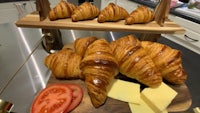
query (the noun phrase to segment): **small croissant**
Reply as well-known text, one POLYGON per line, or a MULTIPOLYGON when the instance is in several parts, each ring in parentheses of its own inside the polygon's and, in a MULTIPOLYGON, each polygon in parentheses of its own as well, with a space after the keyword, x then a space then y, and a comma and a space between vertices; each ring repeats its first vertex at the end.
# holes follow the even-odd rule
POLYGON ((71 17, 73 11, 75 10, 76 6, 74 4, 67 2, 63 0, 61 0, 54 8, 50 10, 49 14, 49 18, 52 22, 54 20, 67 18, 71 17))
POLYGON ((94 41, 98 39, 97 37, 93 36, 89 36, 87 37, 83 37, 76 39, 73 45, 76 53, 82 57, 84 57, 85 52, 89 45, 93 43, 94 41))
POLYGON ((99 10, 96 6, 91 4, 92 3, 86 2, 83 3, 78 7, 75 9, 72 15, 72 17, 71 17, 73 22, 76 22, 80 20, 89 20, 93 19, 98 16, 100 11, 99 10))
POLYGON ((100 23, 102 23, 108 21, 117 21, 125 19, 127 17, 128 17, 129 14, 128 13, 125 9, 113 3, 109 3, 108 6, 103 9, 100 13, 98 17, 98 20, 96 20, 100 23))
POLYGON ((136 23, 146 23, 152 21, 154 18, 154 13, 145 6, 141 6, 136 9, 137 10, 132 11, 130 15, 125 19, 125 24, 130 25, 136 23))

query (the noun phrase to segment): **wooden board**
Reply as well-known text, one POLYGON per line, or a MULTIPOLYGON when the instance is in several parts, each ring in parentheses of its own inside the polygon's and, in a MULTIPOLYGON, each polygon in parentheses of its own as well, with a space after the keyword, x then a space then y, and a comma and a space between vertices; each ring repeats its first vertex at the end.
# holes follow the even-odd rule
POLYGON ((154 21, 151 22, 146 24, 142 24, 126 25, 124 24, 124 20, 122 20, 118 22, 112 22, 98 23, 96 18, 92 20, 82 21, 76 22, 72 22, 71 18, 66 19, 62 19, 54 21, 50 21, 47 17, 45 20, 41 21, 40 22, 39 15, 35 12, 30 14, 29 14, 17 21, 16 24, 19 27, 39 28, 52 29, 71 29, 88 30, 107 31, 129 31, 141 33, 161 34, 162 33, 168 34, 179 33, 184 33, 185 31, 185 30, 174 22, 169 20, 166 20, 163 27, 162 27, 159 25, 154 21))
MULTIPOLYGON (((84 91, 84 95, 82 103, 71 113, 131 113, 130 109, 129 108, 128 103, 113 99, 109 98, 107 100, 105 104, 99 108, 97 109, 92 105, 91 101, 84 83, 84 81, 80 80, 62 80, 56 79, 52 74, 48 82, 48 84, 59 83, 74 83, 78 84, 82 87, 84 91)), ((190 92, 186 84, 182 84, 184 85, 168 85, 175 90, 178 94, 172 102, 168 107, 168 112, 181 112, 185 111, 190 108, 190 107, 192 103, 190 92)), ((116 78, 119 79, 128 81, 133 82, 135 82, 135 80, 128 78, 119 74, 116 78)), ((73 43, 68 43, 70 44, 66 44, 63 48, 69 48, 74 49, 73 47, 73 43)), ((142 84, 141 87, 143 87, 142 84)))
POLYGON ((178 91, 178 94, 172 102, 168 108, 168 112, 179 112, 186 111, 191 106, 192 102, 192 101, 191 97, 190 92, 186 84, 182 84, 184 85, 172 86, 174 85, 168 85, 175 90, 177 93, 178 91))
MULTIPOLYGON (((61 80, 57 79, 52 75, 49 80, 48 82, 48 86, 49 84, 60 83, 74 83, 78 84, 83 88, 84 92, 84 96, 82 101, 78 107, 71 112, 72 113, 131 113, 130 109, 128 105, 128 103, 110 98, 107 98, 107 100, 105 103, 105 104, 98 108, 93 107, 92 102, 91 104, 90 98, 88 94, 87 90, 85 86, 84 81, 80 80, 61 80)), ((192 102, 189 91, 186 85, 184 84, 180 86, 170 86, 178 92, 178 94, 171 104, 170 104, 168 108, 168 112, 182 112, 186 110, 190 107, 192 102)))

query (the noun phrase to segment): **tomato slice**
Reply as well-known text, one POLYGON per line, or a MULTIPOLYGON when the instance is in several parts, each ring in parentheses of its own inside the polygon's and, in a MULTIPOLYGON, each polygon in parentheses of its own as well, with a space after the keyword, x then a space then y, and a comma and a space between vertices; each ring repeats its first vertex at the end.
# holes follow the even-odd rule
POLYGON ((67 112, 70 112, 71 111, 79 105, 82 100, 83 96, 83 91, 81 87, 79 85, 75 84, 66 84, 72 91, 72 102, 69 107, 68 106, 67 112))
POLYGON ((70 104, 71 104, 72 100, 72 90, 64 85, 58 84, 53 84, 48 86, 39 93, 34 100, 32 105, 31 108, 31 113, 65 113, 70 104))

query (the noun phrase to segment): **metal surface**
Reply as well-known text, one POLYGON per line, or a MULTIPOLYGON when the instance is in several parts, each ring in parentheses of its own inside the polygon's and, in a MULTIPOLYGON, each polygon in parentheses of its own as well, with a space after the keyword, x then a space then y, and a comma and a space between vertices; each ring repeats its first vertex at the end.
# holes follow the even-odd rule
POLYGON ((60 30, 56 29, 42 29, 43 37, 42 35, 43 40, 42 44, 45 50, 49 53, 52 53, 49 51, 54 50, 58 50, 62 49, 63 45, 61 34, 60 30))
POLYGON ((39 35, 41 38, 41 34, 39 30, 37 29, 23 29, 15 27, 15 25, 6 23, 7 24, 0 24, 0 30, 1 34, 0 41, 0 80, 2 80, 0 83, 0 93, 1 93, 3 88, 12 77, 22 64, 23 64, 27 57, 33 50, 36 46, 35 44, 36 44, 39 39, 39 35))
POLYGON ((6 23, 8 24, 0 24, 0 30, 1 34, 0 41, 0 92, 0 98, 15 104, 13 111, 20 113, 25 113, 29 107, 35 94, 40 90, 45 87, 47 81, 50 74, 47 72, 49 72, 43 64, 43 60, 44 58, 47 54, 44 50, 40 45, 41 41, 41 37, 42 35, 40 30, 39 29, 19 28, 15 27, 14 23, 9 23, 11 24, 6 23))

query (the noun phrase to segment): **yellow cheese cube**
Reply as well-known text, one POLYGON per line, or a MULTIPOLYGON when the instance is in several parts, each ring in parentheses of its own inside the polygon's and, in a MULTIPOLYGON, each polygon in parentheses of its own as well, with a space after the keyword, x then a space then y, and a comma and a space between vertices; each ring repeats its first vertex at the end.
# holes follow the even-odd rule
POLYGON ((163 112, 162 110, 162 113, 168 113, 167 109, 166 108, 163 112))
POLYGON ((111 84, 108 90, 108 92, 107 96, 112 98, 120 100, 126 102, 134 103, 139 104, 140 102, 140 85, 135 83, 125 81, 116 79, 114 79, 111 84))
POLYGON ((141 97, 145 102, 146 103, 151 107, 154 112, 159 113, 165 110, 171 102, 174 99, 177 94, 177 92, 175 91, 170 87, 164 83, 162 83, 159 87, 155 88, 145 88, 141 93, 141 97))
MULTIPOLYGON (((150 106, 146 103, 145 103, 143 99, 141 99, 140 104, 129 103, 129 108, 130 106, 131 113, 156 113, 156 112, 152 110, 150 106)), ((166 109, 163 111, 159 113, 168 113, 166 109)))
POLYGON ((156 113, 144 102, 141 98, 140 103, 140 104, 129 103, 129 106, 132 113, 156 113))

